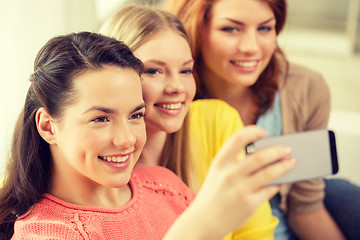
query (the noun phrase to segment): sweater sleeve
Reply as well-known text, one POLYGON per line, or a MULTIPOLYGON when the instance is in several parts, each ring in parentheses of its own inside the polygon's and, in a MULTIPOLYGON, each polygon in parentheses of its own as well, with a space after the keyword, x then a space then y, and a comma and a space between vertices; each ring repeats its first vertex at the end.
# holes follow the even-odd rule
MULTIPOLYGON (((330 111, 330 92, 326 83, 321 74, 310 69, 297 65, 291 64, 285 87, 282 91, 282 100, 284 129, 284 134, 326 128, 328 123, 330 111)), ((282 209, 297 212, 308 212, 315 211, 324 207, 323 202, 325 185, 323 179, 318 178, 295 183, 287 186, 289 192, 282 191, 287 198, 286 202, 282 201, 282 209)))
POLYGON ((326 82, 320 73, 307 69, 308 74, 303 77, 307 78, 306 81, 303 81, 303 86, 302 88, 304 92, 304 100, 302 105, 305 111, 303 116, 302 123, 302 130, 304 131, 327 128, 331 107, 330 91, 328 86, 326 82))

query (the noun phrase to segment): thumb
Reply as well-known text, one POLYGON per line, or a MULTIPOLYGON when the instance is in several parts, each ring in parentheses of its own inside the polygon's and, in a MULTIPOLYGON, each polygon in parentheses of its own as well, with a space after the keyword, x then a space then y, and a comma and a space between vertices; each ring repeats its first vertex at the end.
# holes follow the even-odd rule
POLYGON ((244 150, 247 145, 253 142, 258 139, 266 137, 266 131, 254 125, 250 125, 252 126, 247 126, 237 131, 229 138, 218 152, 215 157, 214 161, 218 163, 224 163, 230 161, 236 160, 240 152, 244 150))

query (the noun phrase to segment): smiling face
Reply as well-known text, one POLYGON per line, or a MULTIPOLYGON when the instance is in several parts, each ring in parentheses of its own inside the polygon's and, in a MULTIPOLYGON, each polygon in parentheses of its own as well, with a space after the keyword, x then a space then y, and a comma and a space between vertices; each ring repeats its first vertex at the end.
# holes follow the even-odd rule
POLYGON ((134 55, 138 57, 144 63, 145 67, 142 83, 144 99, 147 105, 146 114, 146 125, 148 130, 153 131, 163 131, 169 133, 177 132, 181 127, 185 117, 188 113, 191 101, 194 97, 196 88, 194 78, 192 73, 193 67, 193 61, 190 48, 188 42, 179 34, 170 30, 165 30, 155 34, 142 45, 134 51, 134 55))
POLYGON ((104 66, 99 70, 87 71, 74 79, 74 87, 77 95, 75 102, 66 107, 60 122, 55 122, 54 129, 55 143, 50 145, 55 167, 55 176, 69 180, 75 184, 79 182, 92 185, 102 185, 115 188, 121 187, 127 184, 134 166, 139 157, 146 140, 145 125, 143 118, 145 110, 139 76, 133 69, 124 69, 113 66, 104 66))
POLYGON ((202 42, 201 47, 205 75, 204 80, 206 85, 207 78, 218 79, 232 85, 248 87, 255 83, 268 64, 274 52, 276 45, 276 33, 275 28, 276 22, 274 14, 272 10, 266 2, 261 0, 220 0, 215 2, 212 7, 208 22, 202 30, 201 35, 202 42))

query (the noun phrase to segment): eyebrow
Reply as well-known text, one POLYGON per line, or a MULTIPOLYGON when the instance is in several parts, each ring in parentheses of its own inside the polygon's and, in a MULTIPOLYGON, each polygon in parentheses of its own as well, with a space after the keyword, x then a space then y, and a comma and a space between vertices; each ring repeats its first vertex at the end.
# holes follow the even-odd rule
POLYGON ((98 106, 93 106, 89 108, 82 113, 85 114, 91 111, 100 111, 106 113, 116 113, 116 110, 115 110, 111 108, 104 107, 98 106))
POLYGON ((143 62, 145 63, 149 62, 158 64, 163 66, 167 64, 166 63, 162 61, 153 59, 149 60, 143 62))
MULTIPOLYGON (((240 25, 244 25, 244 23, 240 21, 235 20, 230 18, 223 18, 225 19, 236 24, 240 25)), ((260 23, 260 25, 268 23, 276 19, 273 17, 260 23)))
MULTIPOLYGON (((112 114, 117 113, 117 110, 110 108, 98 106, 93 106, 83 112, 83 114, 85 114, 91 111, 100 111, 108 114, 112 114)), ((134 108, 131 112, 132 113, 136 112, 137 111, 146 107, 146 104, 144 103, 142 104, 141 104, 134 108)))
POLYGON ((141 104, 134 109, 131 113, 133 113, 140 110, 144 108, 146 108, 146 104, 144 103, 142 104, 141 104))
POLYGON ((185 62, 184 63, 183 65, 186 65, 194 63, 194 59, 191 59, 185 62))

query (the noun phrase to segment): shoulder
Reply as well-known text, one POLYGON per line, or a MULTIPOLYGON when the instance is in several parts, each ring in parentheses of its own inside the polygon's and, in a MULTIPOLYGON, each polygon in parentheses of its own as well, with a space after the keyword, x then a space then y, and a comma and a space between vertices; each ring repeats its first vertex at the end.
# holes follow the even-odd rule
POLYGON ((71 239, 81 239, 81 236, 77 230, 76 232, 76 227, 73 222, 71 218, 64 217, 66 214, 66 208, 63 209, 59 208, 59 205, 55 204, 49 199, 43 199, 32 208, 28 213, 16 220, 14 227, 14 234, 13 239, 29 239, 29 236, 39 237, 49 239, 65 239, 71 237, 71 239))
POLYGON ((290 62, 289 65, 289 71, 290 75, 297 76, 303 76, 314 77, 318 77, 321 75, 320 72, 317 71, 306 66, 295 63, 290 62))
POLYGON ((292 63, 289 63, 287 72, 283 70, 281 79, 282 83, 279 88, 282 109, 283 131, 285 133, 289 133, 314 129, 324 128, 327 126, 331 105, 331 99, 330 90, 325 80, 320 73, 307 67, 292 63))
POLYGON ((224 101, 217 99, 198 99, 200 100, 193 101, 190 108, 189 115, 190 124, 194 127, 194 124, 198 128, 206 128, 208 129, 214 127, 230 128, 232 132, 234 128, 237 129, 241 128, 243 125, 239 114, 236 109, 231 106, 224 101))
POLYGON ((200 99, 192 102, 190 108, 190 113, 193 114, 204 113, 206 114, 223 113, 235 114, 238 115, 236 110, 224 101, 217 99, 200 99))
POLYGON ((199 179, 199 182, 203 182, 205 178, 207 170, 216 154, 227 140, 238 130, 243 128, 243 123, 237 110, 222 100, 212 99, 204 99, 202 100, 197 100, 192 103, 189 113, 189 137, 193 151, 191 159, 195 169, 198 170, 196 174, 199 179))
POLYGON ((322 88, 327 89, 328 87, 326 82, 321 73, 315 70, 305 66, 293 63, 289 63, 287 72, 283 81, 283 85, 285 88, 300 89, 298 88, 304 89, 308 89, 315 88, 319 89, 322 88))
POLYGON ((292 63, 289 63, 288 71, 287 74, 283 74, 282 81, 280 88, 280 95, 282 100, 287 101, 291 101, 295 102, 289 105, 299 104, 299 107, 304 105, 310 105, 314 107, 320 104, 330 104, 330 90, 327 83, 323 77, 320 73, 307 67, 292 63))

